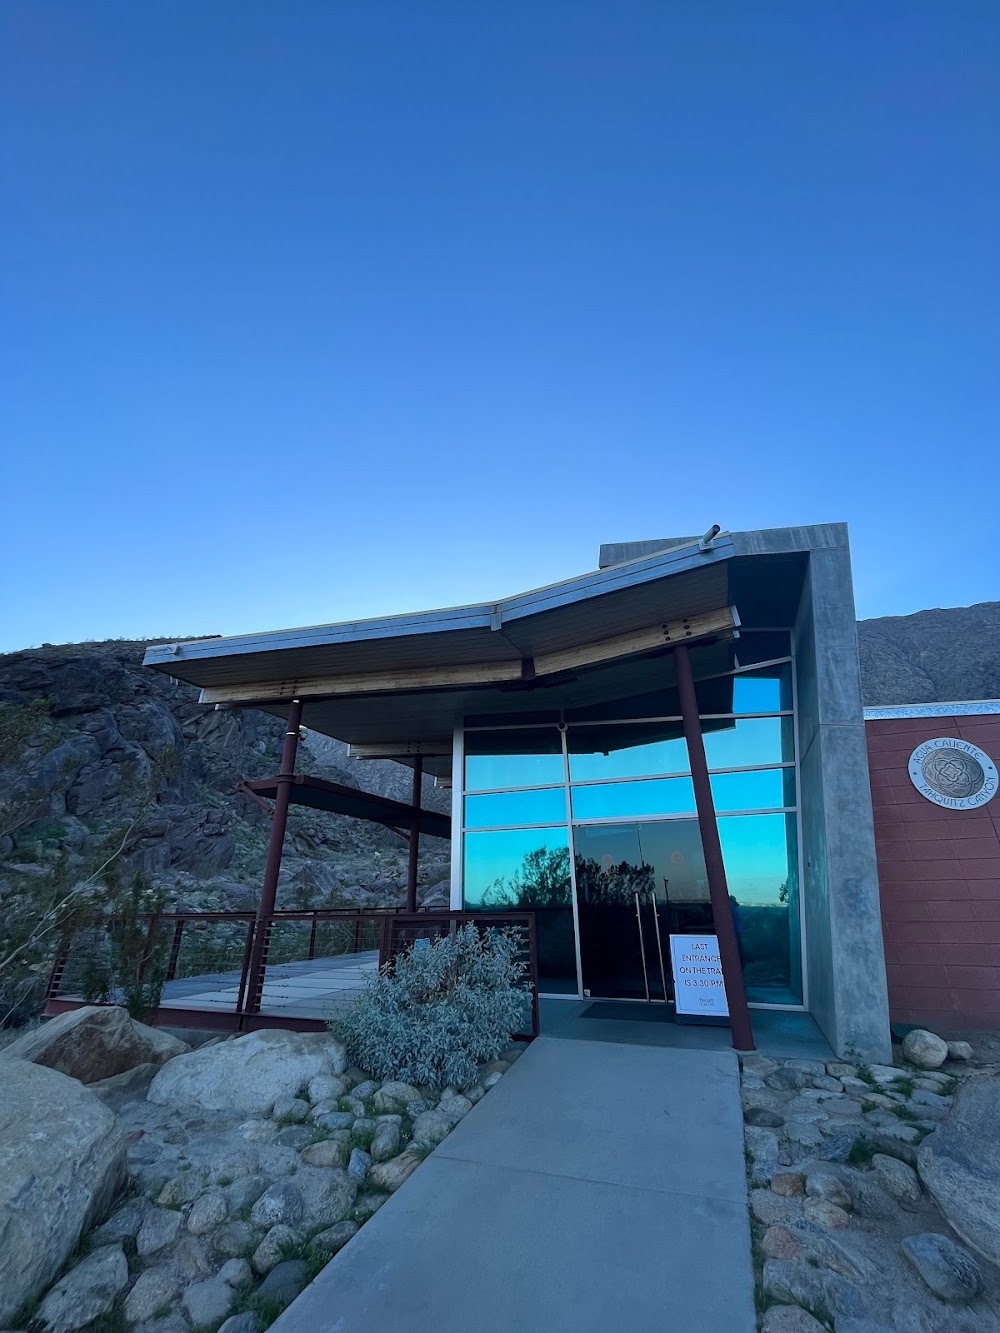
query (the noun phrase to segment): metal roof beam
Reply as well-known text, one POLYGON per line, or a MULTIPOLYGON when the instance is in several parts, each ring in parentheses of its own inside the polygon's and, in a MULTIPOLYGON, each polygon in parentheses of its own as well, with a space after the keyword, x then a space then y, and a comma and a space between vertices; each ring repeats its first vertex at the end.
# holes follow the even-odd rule
POLYGON ((383 759, 392 759, 396 760, 419 756, 451 756, 453 748, 453 743, 450 738, 439 742, 427 741, 408 741, 349 745, 349 757, 358 760, 383 759))

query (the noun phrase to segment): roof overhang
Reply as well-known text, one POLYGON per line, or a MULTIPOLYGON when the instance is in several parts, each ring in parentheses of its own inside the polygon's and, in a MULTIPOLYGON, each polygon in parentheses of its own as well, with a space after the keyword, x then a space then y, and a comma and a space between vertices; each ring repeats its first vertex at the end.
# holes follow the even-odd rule
POLYGON ((698 646, 696 675, 726 670, 733 650, 719 651, 737 632, 745 601, 753 606, 755 625, 792 624, 806 554, 818 546, 847 544, 842 524, 829 526, 719 535, 711 541, 677 543, 576 578, 492 603, 284 631, 157 645, 147 651, 144 664, 201 687, 203 702, 224 706, 257 706, 284 716, 290 698, 304 700, 303 724, 361 749, 377 747, 379 756, 407 759, 425 748, 427 772, 445 774, 453 729, 468 714, 499 714, 584 705, 643 693, 672 683, 671 649, 680 641, 698 646))

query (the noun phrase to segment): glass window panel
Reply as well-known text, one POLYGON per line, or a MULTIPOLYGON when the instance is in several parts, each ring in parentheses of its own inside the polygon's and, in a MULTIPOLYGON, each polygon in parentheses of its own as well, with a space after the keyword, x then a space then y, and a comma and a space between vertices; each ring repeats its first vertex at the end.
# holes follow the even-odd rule
POLYGON ((492 714, 466 715, 464 721, 465 728, 504 728, 522 726, 529 726, 546 723, 558 724, 561 720, 561 713, 559 709, 544 709, 546 710, 514 711, 492 714))
POLYGON ((769 814, 719 819, 718 826, 749 1000, 772 1003, 802 1003, 800 948, 796 824, 794 815, 769 814))
POLYGON ((464 904, 467 911, 495 911, 530 910, 536 913, 536 944, 540 991, 550 993, 577 994, 576 948, 573 915, 568 828, 466 833, 464 840, 464 904))
POLYGON ((629 719, 656 717, 677 717, 679 713, 679 700, 676 688, 648 693, 574 709, 565 709, 566 722, 629 719))
POLYGON ((564 778, 561 736, 557 729, 540 729, 465 733, 465 790, 470 791, 526 787, 562 783, 564 778))
POLYGON ((763 671, 734 676, 733 712, 741 714, 771 712, 791 709, 791 672, 790 663, 780 667, 768 668, 763 671))
POLYGON ((687 748, 678 723, 664 725, 571 727, 568 734, 570 781, 611 781, 616 779, 649 776, 666 773, 682 774, 689 771, 687 748))
POLYGON ((786 787, 784 775, 794 770, 772 769, 738 773, 716 774, 711 777, 712 791, 717 812, 723 813, 729 811, 779 809, 786 804, 786 787))
POLYGON ((768 661, 791 655, 790 633, 786 631, 753 631, 741 629, 739 639, 735 641, 735 655, 740 665, 745 666, 758 662, 768 661))
POLYGON ((693 787, 690 778, 681 778, 628 782, 578 787, 572 789, 573 817, 579 819, 636 818, 646 815, 664 815, 695 812, 693 787))
POLYGON ((749 718, 720 727, 707 722, 703 728, 705 749, 710 769, 745 767, 791 761, 793 757, 792 718, 749 718))
POLYGON ((465 828, 484 828, 531 824, 545 824, 566 820, 565 788, 519 791, 467 797, 465 801, 465 828))

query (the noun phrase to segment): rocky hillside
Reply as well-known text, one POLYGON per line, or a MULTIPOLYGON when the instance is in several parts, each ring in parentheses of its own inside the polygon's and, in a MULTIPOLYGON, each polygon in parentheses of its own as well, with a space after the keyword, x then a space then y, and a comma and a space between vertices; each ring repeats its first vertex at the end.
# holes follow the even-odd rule
POLYGON ((915 704, 1000 698, 1000 602, 986 602, 967 607, 926 610, 907 616, 877 618, 858 623, 863 693, 866 705, 915 704))
MULTIPOLYGON (((256 710, 217 712, 198 705, 196 690, 141 667, 145 643, 109 642, 48 647, 0 656, 0 705, 10 762, 0 768, 0 807, 8 812, 0 831, 0 864, 17 869, 41 868, 66 854, 87 872, 104 841, 121 830, 128 840, 123 864, 146 871, 175 906, 213 910, 244 909, 255 904, 263 872, 269 828, 268 811, 236 788, 239 781, 272 775, 277 768, 284 723, 256 710)), ((400 835, 377 826, 319 812, 292 811, 279 891, 278 907, 305 907, 402 900, 408 845, 400 835)), ((339 743, 306 732, 303 768, 330 779, 409 801, 411 771, 393 762, 355 763, 339 743)), ((448 848, 442 840, 426 838, 421 849, 422 897, 448 877, 448 848)), ((447 794, 425 781, 425 802, 447 809, 447 794)))

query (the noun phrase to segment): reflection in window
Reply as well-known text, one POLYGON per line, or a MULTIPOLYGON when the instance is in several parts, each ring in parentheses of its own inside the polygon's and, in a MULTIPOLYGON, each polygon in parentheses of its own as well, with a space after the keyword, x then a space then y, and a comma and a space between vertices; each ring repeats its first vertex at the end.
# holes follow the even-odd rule
POLYGON ((735 903, 734 912, 741 947, 748 998, 758 1002, 801 1003, 801 972, 799 931, 798 876, 795 817, 790 815, 772 814, 719 819, 718 825, 730 894, 735 903))
POLYGON ((792 718, 748 718, 722 728, 705 729, 703 735, 709 769, 761 766, 789 761, 793 758, 792 718))
POLYGON ((693 785, 689 777, 615 783, 572 788, 572 806, 574 819, 637 818, 644 816, 694 813, 695 809, 693 785))
POLYGON ((570 781, 612 781, 616 779, 651 776, 659 774, 683 774, 689 771, 687 746, 678 724, 648 724, 644 726, 613 726, 571 727, 568 734, 570 781))
POLYGON ((466 833, 464 840, 464 894, 466 911, 533 911, 536 915, 536 942, 540 992, 545 993, 577 993, 576 946, 573 917, 569 838, 566 826, 559 828, 466 833))
POLYGON ((716 774, 710 778, 716 810, 720 813, 733 811, 779 809, 786 805, 786 775, 793 770, 773 769, 738 773, 716 774))
POLYGON ((465 802, 465 827, 470 828, 481 828, 553 823, 566 820, 566 803, 564 787, 546 789, 506 792, 494 794, 468 796, 465 802))

